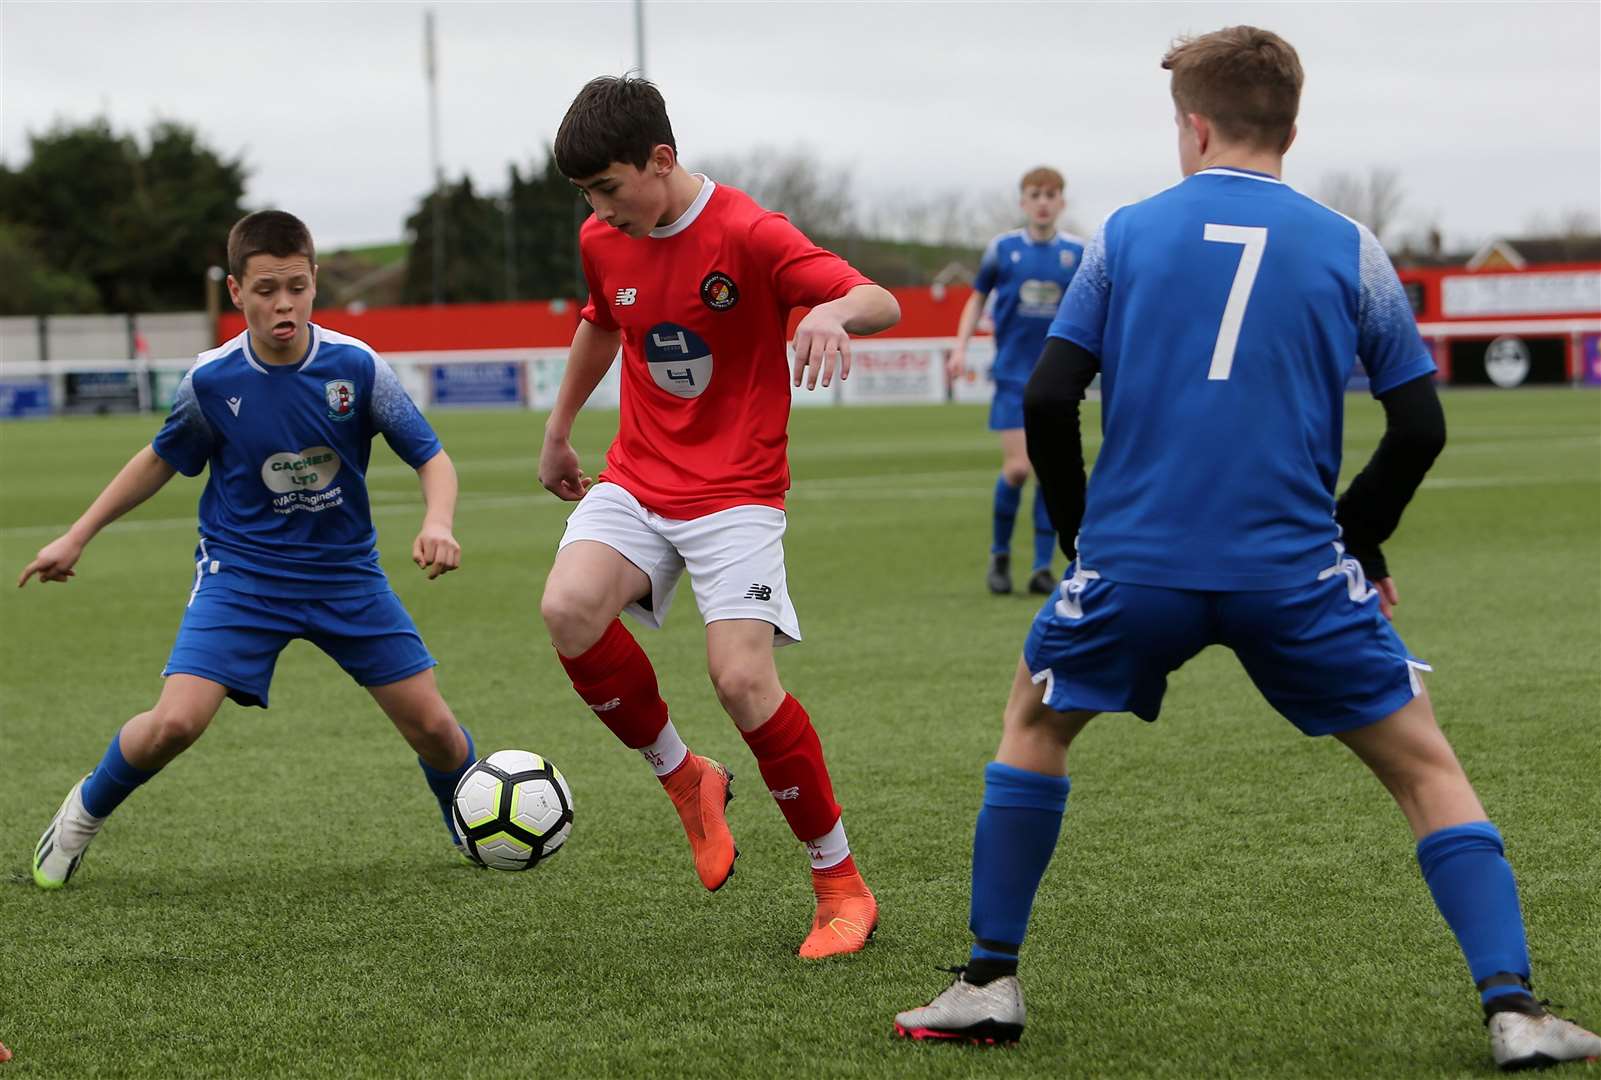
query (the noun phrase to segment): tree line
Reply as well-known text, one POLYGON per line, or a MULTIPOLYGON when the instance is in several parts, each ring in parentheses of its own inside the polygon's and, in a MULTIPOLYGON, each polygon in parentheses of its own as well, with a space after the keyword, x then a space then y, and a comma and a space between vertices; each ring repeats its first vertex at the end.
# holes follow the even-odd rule
MULTIPOLYGON (((204 306, 207 268, 224 264, 226 231, 244 212, 248 165, 209 146, 194 129, 176 121, 156 121, 142 137, 114 130, 107 119, 98 119, 30 135, 28 159, 16 169, 0 163, 0 315, 193 310, 204 306)), ((1008 192, 925 191, 860 198, 847 171, 831 167, 804 148, 763 148, 692 164, 788 215, 802 230, 884 284, 920 284, 965 278, 990 235, 1016 224, 1016 204, 1008 192)), ((467 176, 424 194, 406 220, 406 255, 397 298, 403 303, 496 301, 583 295, 576 234, 589 209, 546 152, 544 162, 509 166, 503 191, 480 191, 467 176)), ((1391 246, 1425 243, 1396 231, 1405 199, 1399 173, 1391 168, 1326 175, 1314 189, 1323 201, 1363 222, 1391 246)), ((345 274, 324 274, 322 303, 337 304, 360 298, 345 274)), ((1595 231, 1594 214, 1558 216, 1555 231, 1595 231)))

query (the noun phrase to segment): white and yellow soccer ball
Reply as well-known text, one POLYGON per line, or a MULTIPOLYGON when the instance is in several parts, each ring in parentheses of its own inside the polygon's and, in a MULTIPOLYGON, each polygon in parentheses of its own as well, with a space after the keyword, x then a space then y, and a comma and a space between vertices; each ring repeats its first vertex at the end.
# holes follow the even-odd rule
POLYGON ((455 822, 470 859, 486 867, 509 871, 526 870, 561 849, 570 834, 574 820, 572 793, 562 772, 538 754, 522 750, 500 750, 476 762, 459 780, 452 803, 455 822))

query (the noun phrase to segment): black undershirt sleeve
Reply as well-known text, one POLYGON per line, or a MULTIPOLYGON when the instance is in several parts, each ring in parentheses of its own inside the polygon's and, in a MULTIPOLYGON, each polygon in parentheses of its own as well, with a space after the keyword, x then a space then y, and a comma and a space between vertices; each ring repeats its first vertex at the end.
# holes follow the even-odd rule
POLYGON ((1367 578, 1376 581, 1390 576, 1380 545, 1394 533, 1403 511, 1446 442, 1445 417, 1431 376, 1424 376, 1402 384, 1378 396, 1386 417, 1386 430, 1371 459, 1337 500, 1335 515, 1348 553, 1360 563, 1367 578))
POLYGON ((1098 359, 1082 347, 1057 337, 1050 337, 1025 389, 1023 404, 1027 450, 1060 545, 1070 563, 1076 556, 1076 541, 1084 511, 1086 484, 1079 406, 1100 367, 1098 359))

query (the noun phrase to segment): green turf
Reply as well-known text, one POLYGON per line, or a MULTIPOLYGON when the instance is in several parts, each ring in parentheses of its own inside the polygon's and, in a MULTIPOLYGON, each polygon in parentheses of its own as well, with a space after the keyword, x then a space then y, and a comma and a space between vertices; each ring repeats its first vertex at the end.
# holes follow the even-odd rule
MULTIPOLYGON (((1014 664, 1035 604, 982 592, 996 447, 975 407, 799 410, 794 420, 789 579, 808 641, 781 654, 781 672, 822 732, 858 859, 883 904, 881 933, 862 956, 811 966, 792 956, 812 913, 803 860, 705 679, 701 629, 686 589, 664 633, 642 635, 682 733, 741 773, 731 819, 743 850, 737 877, 716 896, 699 889, 674 815, 643 764, 620 748, 569 689, 538 625, 537 598, 565 513, 532 479, 541 418, 527 413, 442 413, 434 418, 461 471, 463 571, 430 584, 404 558, 419 519, 415 480, 380 444, 373 478, 384 559, 436 655, 443 689, 484 750, 523 746, 549 755, 572 780, 578 823, 565 852, 526 876, 473 871, 451 853, 414 761, 364 693, 309 644, 293 644, 279 661, 270 713, 226 705, 210 733, 116 814, 67 890, 44 894, 27 877, 31 847, 68 786, 94 763, 118 723, 149 705, 191 582, 196 483, 181 480, 92 545, 72 583, 0 594, 0 1040, 17 1052, 2 1076, 349 1075, 376 1076, 1450 1076, 1488 1073, 1487 1046, 1463 962, 1419 879, 1406 826, 1381 789, 1334 741, 1303 739, 1266 707, 1228 654, 1212 649, 1175 675, 1159 726, 1119 717, 1096 721, 1074 749, 1074 796, 1024 956, 1031 1023, 1021 1048, 990 1053, 892 1040, 891 1014, 935 993, 964 954, 971 825, 1014 664)), ((1522 886, 1538 988, 1601 1024, 1601 750, 1601 398, 1590 392, 1450 393, 1451 444, 1388 551, 1403 598, 1398 626, 1437 671, 1430 684, 1443 721, 1506 839, 1522 886)), ((0 565, 13 575, 154 430, 152 419, 83 419, 0 427, 0 565)), ((1361 464, 1381 427, 1378 406, 1352 397, 1348 454, 1361 464)), ((579 450, 595 464, 615 418, 599 413, 579 425, 579 450)))

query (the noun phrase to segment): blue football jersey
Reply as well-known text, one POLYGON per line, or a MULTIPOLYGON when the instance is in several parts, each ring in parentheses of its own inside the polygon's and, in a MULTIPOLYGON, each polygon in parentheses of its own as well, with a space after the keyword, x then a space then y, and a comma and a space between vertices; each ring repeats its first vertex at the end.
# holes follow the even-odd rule
POLYGON ((984 253, 973 287, 980 293, 993 293, 992 317, 995 328, 995 357, 991 375, 998 383, 1024 383, 1029 378, 1041 354, 1051 323, 1082 259, 1084 244, 1080 238, 1059 232, 1045 242, 1035 242, 1021 228, 995 237, 984 253))
POLYGON ((312 325, 307 356, 298 364, 270 366, 255 356, 247 332, 200 356, 178 387, 171 413, 151 445, 156 453, 184 475, 194 476, 209 465, 210 473, 199 504, 198 575, 221 575, 218 582, 238 591, 264 596, 325 598, 369 595, 389 588, 380 566, 365 479, 374 435, 381 433, 400 458, 415 469, 440 452, 441 444, 388 365, 362 341, 312 325))
POLYGON ((1267 175, 1215 167, 1195 174, 1169 190, 1115 212, 1092 241, 1050 333, 1081 346, 1101 359, 1103 445, 1089 481, 1078 549, 1084 565, 1113 581, 1200 590, 1280 589, 1305 584, 1336 562, 1335 488, 1340 467, 1345 389, 1352 365, 1360 357, 1375 396, 1435 370, 1394 269, 1372 232, 1267 175))

